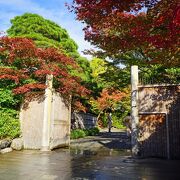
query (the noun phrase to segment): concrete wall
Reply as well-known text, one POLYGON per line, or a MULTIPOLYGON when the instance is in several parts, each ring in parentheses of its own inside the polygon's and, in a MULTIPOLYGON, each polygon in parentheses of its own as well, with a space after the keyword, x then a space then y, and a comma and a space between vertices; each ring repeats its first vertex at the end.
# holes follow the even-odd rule
MULTIPOLYGON (((35 94, 32 93, 27 95, 23 104, 21 108, 20 114, 21 128, 22 134, 24 141, 24 148, 27 149, 41 149, 42 145, 42 130, 43 126, 44 106, 44 94, 35 94)), ((70 107, 67 103, 63 101, 63 99, 59 93, 54 92, 52 97, 51 106, 51 118, 48 124, 50 134, 49 137, 49 149, 52 149, 58 147, 64 146, 68 146, 70 141, 70 107)))

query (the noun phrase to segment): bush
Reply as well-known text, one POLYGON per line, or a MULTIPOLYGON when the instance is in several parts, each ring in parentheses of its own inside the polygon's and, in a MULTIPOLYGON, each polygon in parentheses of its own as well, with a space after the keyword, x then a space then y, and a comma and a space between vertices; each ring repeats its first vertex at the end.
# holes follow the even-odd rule
POLYGON ((10 89, 0 88, 0 107, 8 108, 12 108, 16 109, 15 108, 19 103, 20 101, 17 97, 16 95, 15 97, 10 89))
POLYGON ((18 137, 20 134, 20 124, 19 120, 17 116, 18 116, 18 112, 14 110, 10 109, 4 109, 6 108, 2 109, 1 107, 0 112, 0 139, 6 138, 10 138, 12 139, 18 137))
POLYGON ((107 127, 108 123, 108 120, 106 114, 102 114, 100 117, 100 119, 98 121, 98 126, 102 128, 107 127))
MULTIPOLYGON (((112 115, 112 119, 113 123, 112 121, 112 126, 118 129, 124 129, 125 127, 123 123, 123 119, 126 117, 127 112, 120 113, 118 112, 113 112, 112 115)), ((107 115, 103 114, 102 116, 101 114, 101 118, 98 122, 99 127, 103 128, 108 127, 108 122, 107 115)))
POLYGON ((75 139, 82 138, 86 136, 86 132, 85 134, 84 130, 78 129, 73 130, 71 132, 71 136, 70 134, 71 139, 75 139))
POLYGON ((21 100, 22 99, 17 96, 14 96, 11 90, 11 89, 13 85, 14 84, 10 85, 6 82, 2 80, 0 80, 0 139, 6 138, 10 138, 12 139, 18 137, 20 134, 20 123, 18 117, 18 111, 15 109, 18 109, 21 100))
POLYGON ((124 117, 118 117, 117 113, 116 115, 115 113, 112 117, 113 121, 112 126, 118 129, 124 129, 125 127, 123 121, 124 117))
POLYGON ((87 129, 81 130, 83 129, 76 129, 71 131, 71 136, 70 134, 71 139, 75 139, 82 138, 86 136, 94 136, 98 134, 99 132, 99 130, 96 126, 95 128, 87 129))
POLYGON ((98 135, 99 131, 100 130, 96 127, 94 128, 84 130, 86 134, 86 136, 93 136, 98 135))

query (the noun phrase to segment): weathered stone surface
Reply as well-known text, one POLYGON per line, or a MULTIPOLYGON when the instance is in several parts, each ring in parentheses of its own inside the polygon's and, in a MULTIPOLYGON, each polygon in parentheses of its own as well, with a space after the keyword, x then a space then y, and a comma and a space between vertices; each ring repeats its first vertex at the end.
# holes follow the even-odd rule
POLYGON ((0 153, 3 154, 7 153, 12 152, 13 149, 11 148, 7 148, 0 150, 0 153))
POLYGON ((3 139, 5 140, 0 140, 0 150, 6 148, 10 147, 12 140, 8 139, 3 139))
MULTIPOLYGON (((48 138, 50 143, 48 148, 51 149, 56 148, 62 146, 69 146, 70 140, 70 106, 63 98, 59 93, 53 92, 53 94, 51 104, 51 111, 48 116, 44 116, 45 110, 44 112, 45 102, 45 94, 39 95, 38 98, 36 93, 34 97, 34 99, 32 98, 30 102, 27 98, 28 103, 29 101, 28 108, 26 107, 26 103, 20 107, 22 107, 20 113, 21 128, 23 139, 24 149, 42 149, 47 146, 48 146, 48 143, 42 143, 42 137, 47 137, 45 136, 49 133, 43 133, 43 122, 51 113, 51 118, 48 125, 50 132, 48 138)), ((32 96, 33 97, 33 92, 32 94, 31 92, 32 96)), ((25 101, 26 102, 26 98, 25 101)))
POLYGON ((15 138, 17 139, 13 139, 11 146, 12 149, 17 150, 22 150, 23 148, 23 139, 21 138, 15 138))
POLYGON ((71 129, 87 129, 96 127, 97 121, 97 117, 94 115, 90 113, 81 113, 73 112, 71 115, 71 129))

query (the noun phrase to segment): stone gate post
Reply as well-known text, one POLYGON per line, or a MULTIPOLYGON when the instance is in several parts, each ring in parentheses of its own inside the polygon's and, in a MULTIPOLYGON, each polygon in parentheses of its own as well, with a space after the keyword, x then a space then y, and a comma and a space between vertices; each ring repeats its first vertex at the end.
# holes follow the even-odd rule
POLYGON ((47 75, 46 78, 46 86, 47 86, 45 90, 45 94, 44 107, 43 126, 42 133, 42 145, 41 150, 43 151, 47 151, 49 150, 50 140, 50 131, 51 117, 52 101, 52 92, 53 75, 47 75))
POLYGON ((139 151, 138 142, 138 125, 139 121, 138 114, 138 66, 131 66, 131 122, 132 120, 131 124, 132 132, 131 137, 132 153, 133 156, 137 156, 139 151))

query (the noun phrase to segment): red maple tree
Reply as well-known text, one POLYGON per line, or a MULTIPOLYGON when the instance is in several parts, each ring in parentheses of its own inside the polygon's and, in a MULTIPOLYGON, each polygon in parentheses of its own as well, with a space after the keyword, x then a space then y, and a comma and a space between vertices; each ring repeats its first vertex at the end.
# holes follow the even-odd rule
POLYGON ((166 65, 180 65, 179 56, 179 49, 180 17, 180 4, 178 0, 123 0, 119 1, 111 0, 74 0, 71 8, 76 14, 78 20, 85 22, 86 26, 84 29, 85 33, 85 38, 90 42, 103 50, 104 53, 109 56, 113 56, 132 51, 137 51, 141 53, 145 58, 147 62, 156 63, 160 63, 166 65))
POLYGON ((100 96, 97 99, 91 98, 90 102, 94 110, 94 111, 98 111, 98 116, 97 118, 98 120, 101 114, 106 112, 109 109, 113 110, 112 111, 116 109, 117 108, 119 103, 123 98, 127 96, 128 95, 124 92, 122 92, 116 89, 110 88, 106 88, 108 89, 103 89, 101 93, 100 92, 100 96))
POLYGON ((46 88, 45 83, 47 73, 48 74, 52 74, 54 77, 54 86, 55 90, 63 94, 71 94, 81 96, 86 96, 89 92, 85 87, 81 85, 81 79, 74 76, 70 74, 71 70, 75 68, 78 69, 78 66, 73 59, 60 52, 59 50, 52 48, 37 48, 33 41, 29 39, 23 38, 12 38, 3 36, 5 37, 0 37, 0 59, 1 63, 0 68, 0 80, 11 80, 15 82, 16 86, 13 90, 15 94, 24 94, 31 91, 38 90, 42 90, 46 88))

